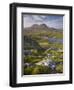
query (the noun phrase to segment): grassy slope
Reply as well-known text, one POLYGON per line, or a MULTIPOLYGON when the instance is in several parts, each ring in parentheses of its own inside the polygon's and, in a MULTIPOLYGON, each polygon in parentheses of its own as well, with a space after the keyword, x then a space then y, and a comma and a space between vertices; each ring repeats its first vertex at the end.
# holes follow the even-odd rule
MULTIPOLYGON (((29 32, 25 31, 24 35, 31 38, 31 39, 36 41, 40 47, 44 48, 44 50, 40 49, 42 50, 38 50, 36 47, 36 46, 35 44, 32 48, 30 43, 29 48, 30 46, 29 50, 33 51, 32 52, 32 55, 26 56, 24 59, 25 62, 31 63, 35 63, 40 61, 44 59, 45 57, 46 56, 48 55, 46 54, 51 54, 53 55, 49 58, 56 62, 59 62, 64 60, 59 57, 62 56, 63 56, 63 52, 59 52, 58 50, 48 50, 47 52, 45 51, 49 48, 52 48, 63 49, 63 45, 59 43, 51 43, 46 39, 42 37, 50 37, 61 38, 59 39, 63 38, 63 36, 62 32, 57 31, 43 30, 34 30, 36 31, 32 30, 34 31, 30 30, 32 31, 27 31, 29 32), (40 56, 42 57, 37 57, 40 56)), ((56 69, 56 71, 57 69, 59 73, 60 70, 61 68, 61 72, 63 70, 63 66, 59 66, 59 64, 56 69)), ((27 50, 28 48, 28 46, 26 45, 25 46, 27 50)))

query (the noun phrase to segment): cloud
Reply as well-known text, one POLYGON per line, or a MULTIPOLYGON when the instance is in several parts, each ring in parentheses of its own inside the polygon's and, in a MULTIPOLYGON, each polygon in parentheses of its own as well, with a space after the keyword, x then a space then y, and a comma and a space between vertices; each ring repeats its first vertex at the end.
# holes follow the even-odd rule
POLYGON ((46 22, 45 22, 49 28, 50 27, 51 27, 59 29, 63 29, 63 16, 62 18, 52 19, 54 20, 49 20, 46 22))
POLYGON ((63 28, 63 16, 55 15, 25 15, 24 13, 23 18, 24 27, 29 27, 33 25, 34 24, 40 24, 45 23, 48 27, 59 28, 63 28))

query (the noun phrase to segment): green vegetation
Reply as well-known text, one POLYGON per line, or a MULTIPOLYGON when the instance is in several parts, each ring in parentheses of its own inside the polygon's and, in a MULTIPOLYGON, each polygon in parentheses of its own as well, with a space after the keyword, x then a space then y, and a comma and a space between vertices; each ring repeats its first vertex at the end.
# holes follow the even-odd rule
POLYGON ((40 74, 47 74, 51 73, 51 69, 46 66, 36 65, 36 66, 24 68, 24 74, 26 75, 30 74, 28 75, 40 74))
POLYGON ((63 32, 61 31, 47 30, 48 29, 40 30, 42 29, 38 29, 36 30, 25 30, 24 37, 24 51, 26 50, 26 52, 24 52, 24 59, 24 63, 34 64, 34 66, 28 66, 24 67, 24 73, 25 75, 38 74, 49 74, 54 73, 52 69, 50 67, 43 65, 45 66, 41 65, 37 65, 35 64, 44 60, 48 61, 47 60, 47 59, 51 60, 56 63, 56 65, 55 69, 56 73, 62 73, 63 71, 63 64, 58 64, 61 62, 63 63, 63 43, 55 42, 50 42, 49 39, 50 38, 63 39, 63 32), (49 53, 49 58, 48 56, 49 53))
POLYGON ((43 57, 33 56, 26 56, 24 59, 25 62, 32 63, 36 63, 42 60, 43 57))
POLYGON ((63 71, 63 65, 57 65, 56 70, 58 73, 62 73, 63 71))

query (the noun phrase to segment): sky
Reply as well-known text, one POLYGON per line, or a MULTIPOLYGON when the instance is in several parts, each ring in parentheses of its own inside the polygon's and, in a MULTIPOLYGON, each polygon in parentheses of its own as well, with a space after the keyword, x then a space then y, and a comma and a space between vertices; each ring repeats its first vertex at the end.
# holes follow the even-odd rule
POLYGON ((24 28, 29 27, 30 27, 34 24, 40 24, 38 25, 42 24, 46 24, 48 27, 52 27, 58 29, 63 29, 63 15, 39 15, 27 14, 23 14, 23 24, 24 28))

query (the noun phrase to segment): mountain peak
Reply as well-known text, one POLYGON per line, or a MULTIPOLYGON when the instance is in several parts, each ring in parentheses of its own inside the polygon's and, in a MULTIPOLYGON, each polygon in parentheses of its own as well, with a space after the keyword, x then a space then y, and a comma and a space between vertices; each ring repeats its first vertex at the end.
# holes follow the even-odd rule
POLYGON ((30 27, 34 27, 35 28, 40 26, 38 24, 34 24, 30 27))
POLYGON ((45 24, 40 24, 40 27, 47 28, 49 27, 45 24))
POLYGON ((34 24, 30 27, 33 28, 47 28, 49 27, 45 24, 39 24, 41 25, 37 24, 34 24))

